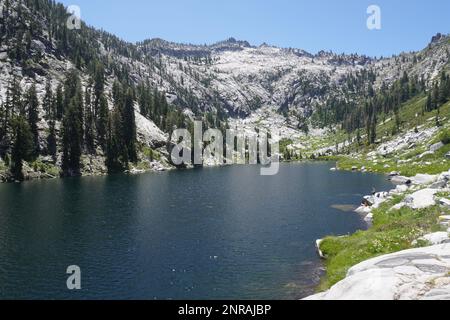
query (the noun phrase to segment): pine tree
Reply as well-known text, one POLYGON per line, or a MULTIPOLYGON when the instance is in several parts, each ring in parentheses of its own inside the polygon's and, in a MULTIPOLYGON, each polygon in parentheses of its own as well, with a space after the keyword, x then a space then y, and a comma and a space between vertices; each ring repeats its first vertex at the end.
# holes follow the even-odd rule
POLYGON ((108 103, 106 98, 104 94, 103 93, 100 97, 99 106, 99 110, 97 124, 97 137, 99 144, 103 149, 104 150, 106 150, 107 127, 108 126, 109 112, 108 103))
POLYGON ((6 154, 7 150, 9 147, 9 142, 7 139, 8 127, 7 129, 8 124, 6 120, 6 112, 5 103, 4 103, 0 101, 0 157, 2 157, 3 158, 6 154))
POLYGON ((122 88, 121 84, 117 81, 114 81, 112 89, 112 97, 114 104, 115 108, 116 106, 120 106, 123 102, 123 95, 122 88))
POLYGON ((47 149, 48 153, 52 158, 54 162, 56 162, 57 150, 57 143, 55 127, 55 122, 56 121, 53 120, 49 121, 49 133, 47 137, 47 149))
POLYGON ((432 107, 432 110, 434 110, 438 108, 439 104, 439 87, 437 83, 435 83, 434 87, 433 87, 431 103, 432 107))
POLYGON ((371 120, 371 132, 370 143, 372 144, 376 143, 377 135, 377 116, 375 112, 374 111, 371 120))
POLYGON ((7 98, 6 107, 8 111, 10 116, 13 114, 19 114, 24 116, 25 115, 25 111, 23 106, 22 97, 21 87, 20 86, 16 76, 14 76, 11 80, 8 87, 7 92, 7 98))
POLYGON ((366 128, 367 142, 370 146, 371 142, 371 132, 372 126, 371 128, 372 112, 372 108, 370 103, 366 101, 365 106, 365 110, 366 118, 365 120, 366 128))
POLYGON ((95 141, 94 143, 95 135, 95 125, 94 112, 92 104, 91 95, 91 86, 87 86, 85 94, 84 113, 84 140, 87 152, 91 154, 95 153, 95 141))
POLYGON ((126 147, 128 151, 128 157, 131 162, 137 162, 136 137, 136 127, 135 118, 134 103, 133 92, 130 87, 126 91, 122 113, 123 133, 124 142, 126 147))
POLYGON ((116 109, 110 114, 108 122, 107 135, 107 139, 106 158, 105 162, 109 172, 112 173, 117 172, 121 172, 128 168, 128 152, 124 143, 122 136, 122 122, 121 117, 120 110, 116 109))
POLYGON ((447 100, 450 100, 450 75, 447 75, 446 88, 446 92, 445 94, 447 98, 447 100))
POLYGON ((397 106, 395 107, 394 108, 394 125, 392 135, 396 135, 400 131, 401 121, 399 107, 397 106))
POLYGON ((6 93, 6 102, 2 104, 1 119, 2 123, 1 128, 1 135, 0 137, 1 149, 0 151, 2 156, 6 155, 10 147, 11 141, 11 125, 10 127, 11 119, 11 115, 12 105, 11 101, 10 90, 8 89, 6 93))
POLYGON ((64 97, 62 85, 60 85, 57 87, 55 103, 56 115, 56 119, 61 120, 62 120, 64 113, 64 97))
POLYGON ((81 103, 74 98, 69 104, 66 114, 63 120, 63 152, 62 165, 63 175, 68 176, 75 176, 80 174, 80 159, 82 152, 82 124, 79 117, 78 104, 81 103))
POLYGON ((437 112, 435 121, 436 127, 441 127, 442 123, 441 125, 440 116, 440 108, 438 105, 437 110, 437 112))
POLYGON ((22 181, 24 178, 22 170, 23 168, 23 160, 27 161, 31 159, 32 154, 34 150, 33 145, 33 136, 29 125, 23 116, 17 116, 13 122, 13 143, 11 157, 12 162, 11 165, 11 173, 16 180, 22 181))
POLYGON ((46 84, 45 93, 43 100, 43 108, 45 112, 45 119, 48 120, 54 120, 56 116, 55 105, 53 97, 53 94, 51 86, 51 81, 48 79, 46 84))
POLYGON ((448 78, 445 72, 441 72, 440 80, 439 85, 438 94, 439 96, 438 101, 439 105, 442 105, 446 103, 448 99, 447 90, 448 92, 448 78))
POLYGON ((361 134, 359 126, 357 129, 357 132, 356 139, 359 147, 361 144, 361 134))
POLYGON ((33 138, 33 154, 36 158, 39 154, 40 149, 39 140, 38 124, 39 120, 39 102, 37 96, 36 90, 36 86, 33 84, 29 89, 26 96, 26 110, 28 117, 28 121, 33 138))
POLYGON ((427 99, 425 107, 426 112, 431 112, 433 109, 433 104, 431 91, 429 91, 427 95, 427 99))
POLYGON ((104 68, 102 63, 98 62, 97 61, 95 65, 94 76, 94 101, 93 105, 94 115, 96 117, 98 116, 100 112, 100 108, 101 98, 104 94, 104 87, 105 77, 104 72, 105 74, 104 68))
POLYGON ((80 160, 84 143, 84 134, 83 125, 84 115, 83 96, 80 79, 76 70, 71 70, 66 77, 64 95, 64 104, 67 108, 64 113, 62 136, 63 152, 62 167, 63 175, 72 176, 80 174, 80 160))

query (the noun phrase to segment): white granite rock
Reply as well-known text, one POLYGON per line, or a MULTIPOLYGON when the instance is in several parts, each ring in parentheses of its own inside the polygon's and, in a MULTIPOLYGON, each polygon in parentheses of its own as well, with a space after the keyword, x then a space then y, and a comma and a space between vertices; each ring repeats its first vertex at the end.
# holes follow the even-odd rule
POLYGON ((333 286, 329 291, 308 297, 304 300, 430 300, 441 300, 450 298, 450 245, 445 244, 425 248, 413 249, 379 257, 360 263, 349 270, 347 278, 333 286))
POLYGON ((438 177, 437 175, 419 174, 415 175, 417 176, 411 178, 412 183, 418 185, 427 185, 436 182, 436 181, 438 177))
POLYGON ((450 208, 450 200, 445 198, 441 198, 439 201, 439 204, 445 207, 450 208))
POLYGON ((435 205, 436 203, 434 195, 438 192, 438 191, 439 190, 426 188, 418 191, 406 197, 404 202, 405 202, 407 206, 413 209, 422 209, 435 205))
POLYGON ((373 218, 374 216, 372 212, 370 212, 364 219, 365 222, 371 224, 373 222, 373 218))
POLYGON ((390 210, 391 211, 395 210, 399 210, 403 208, 406 204, 404 202, 400 202, 402 203, 399 203, 393 206, 390 210))
POLYGON ((442 189, 447 187, 447 181, 441 180, 439 181, 438 181, 434 183, 429 187, 432 189, 442 189))
MULTIPOLYGON (((441 244, 446 243, 450 240, 448 232, 435 232, 437 233, 428 234, 418 239, 418 240, 430 242, 429 243, 432 245, 437 245, 441 244)), ((417 241, 414 242, 417 243, 417 241)))
POLYGON ((394 188, 390 193, 393 194, 402 194, 408 191, 409 189, 410 188, 406 185, 398 185, 395 190, 394 188))
POLYGON ((396 185, 404 185, 410 183, 411 183, 411 179, 407 177, 401 176, 395 176, 391 178, 391 182, 396 185))
POLYGON ((392 171, 389 175, 390 177, 399 176, 399 172, 395 171, 392 171))
POLYGON ((363 214, 367 214, 371 213, 371 208, 367 206, 361 205, 363 206, 358 207, 355 211, 356 213, 363 214))
POLYGON ((450 170, 447 172, 443 172, 440 176, 439 174, 438 181, 448 181, 446 182, 450 181, 450 170))
POLYGON ((438 143, 431 145, 429 150, 433 152, 435 152, 442 148, 443 146, 444 148, 444 143, 440 142, 439 141, 438 143))
POLYGON ((316 248, 318 253, 320 257, 320 258, 324 259, 325 257, 321 249, 321 247, 320 247, 323 241, 323 239, 319 239, 317 240, 316 241, 316 248))

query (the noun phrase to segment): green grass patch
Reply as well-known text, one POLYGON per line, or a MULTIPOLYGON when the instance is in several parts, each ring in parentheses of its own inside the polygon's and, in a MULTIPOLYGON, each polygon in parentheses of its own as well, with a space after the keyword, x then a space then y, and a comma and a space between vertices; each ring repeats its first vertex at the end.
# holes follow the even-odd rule
POLYGON ((6 171, 7 169, 7 167, 3 161, 0 161, 0 171, 6 171))
POLYGON ((343 156, 329 157, 321 158, 324 160, 333 160, 337 161, 338 168, 341 170, 350 170, 354 167, 360 168, 364 166, 369 172, 382 173, 387 174, 393 171, 397 171, 404 176, 412 177, 419 173, 424 174, 439 174, 445 171, 448 171, 450 167, 450 161, 447 159, 443 159, 446 152, 450 151, 450 147, 446 146, 433 155, 429 155, 417 162, 407 163, 398 163, 396 158, 390 158, 381 160, 377 163, 363 159, 357 159, 343 156))
POLYGON ((137 168, 135 169, 147 171, 151 169, 150 163, 146 161, 141 161, 137 163, 135 167, 137 168))
POLYGON ((443 128, 440 132, 438 138, 439 136, 439 141, 440 141, 445 144, 445 145, 450 144, 450 129, 448 128, 443 128))
POLYGON ((32 169, 37 172, 45 173, 54 177, 58 177, 60 173, 60 168, 54 165, 46 163, 44 163, 41 161, 39 160, 37 160, 32 163, 31 164, 32 169))
MULTIPOLYGON (((373 227, 366 231, 360 231, 352 235, 343 237, 329 237, 324 240, 321 245, 321 249, 327 258, 326 263, 327 275, 323 279, 319 289, 321 291, 326 290, 338 282, 344 279, 349 269, 356 264, 375 257, 408 249, 413 247, 412 242, 421 236, 429 232, 434 232, 440 230, 438 219, 443 210, 438 206, 421 210, 413 210, 406 207, 396 211, 389 210, 392 206, 401 201, 400 196, 386 203, 373 211, 374 215, 373 227)), ((415 246, 424 246, 428 243, 419 243, 415 246)))
POLYGON ((293 144, 293 140, 291 139, 281 139, 279 143, 279 149, 282 155, 286 150, 287 150, 287 148, 293 144))
POLYGON ((157 151, 156 151, 151 148, 146 146, 142 146, 141 149, 141 151, 144 157, 149 160, 152 161, 159 161, 161 158, 161 154, 157 151))

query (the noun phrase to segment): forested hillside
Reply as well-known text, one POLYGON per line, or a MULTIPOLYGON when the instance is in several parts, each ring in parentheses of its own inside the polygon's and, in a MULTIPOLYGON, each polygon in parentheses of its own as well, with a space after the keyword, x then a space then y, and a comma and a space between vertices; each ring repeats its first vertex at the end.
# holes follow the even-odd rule
POLYGON ((380 137, 376 126, 392 116, 396 124, 391 130, 394 135, 401 129, 400 105, 413 98, 428 97, 422 112, 437 110, 449 99, 450 82, 448 73, 450 38, 439 33, 423 51, 386 58, 372 58, 356 54, 348 55, 322 51, 314 55, 299 49, 283 49, 264 44, 258 47, 232 38, 212 45, 176 44, 159 39, 147 40, 134 44, 126 42, 109 33, 92 28, 82 22, 80 30, 67 28, 68 13, 63 5, 47 0, 1 0, 0 5, 0 145, 0 168, 2 180, 19 180, 37 177, 70 176, 134 170, 164 170, 171 167, 168 155, 170 148, 169 137, 174 128, 192 128, 193 119, 203 120, 204 127, 217 127, 223 131, 230 126, 264 124, 268 129, 280 131, 283 139, 300 138, 323 134, 324 130, 342 130, 362 143, 375 144, 380 137))

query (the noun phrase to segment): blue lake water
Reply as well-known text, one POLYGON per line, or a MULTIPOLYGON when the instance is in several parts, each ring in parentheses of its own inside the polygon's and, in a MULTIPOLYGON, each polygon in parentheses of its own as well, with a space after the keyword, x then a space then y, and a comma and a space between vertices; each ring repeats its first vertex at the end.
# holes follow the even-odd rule
POLYGON ((387 190, 392 186, 383 176, 348 172, 330 172, 331 163, 305 163, 301 164, 282 164, 278 175, 269 177, 260 176, 258 166, 238 166, 145 174, 134 176, 123 175, 30 182, 22 184, 0 184, 0 298, 41 299, 298 299, 314 292, 321 273, 321 262, 316 255, 314 241, 328 234, 343 235, 366 227, 361 217, 355 213, 334 209, 334 205, 357 205, 364 194, 370 193, 372 189, 387 190), (82 290, 70 292, 66 286, 66 267, 77 264, 81 269, 82 290))

